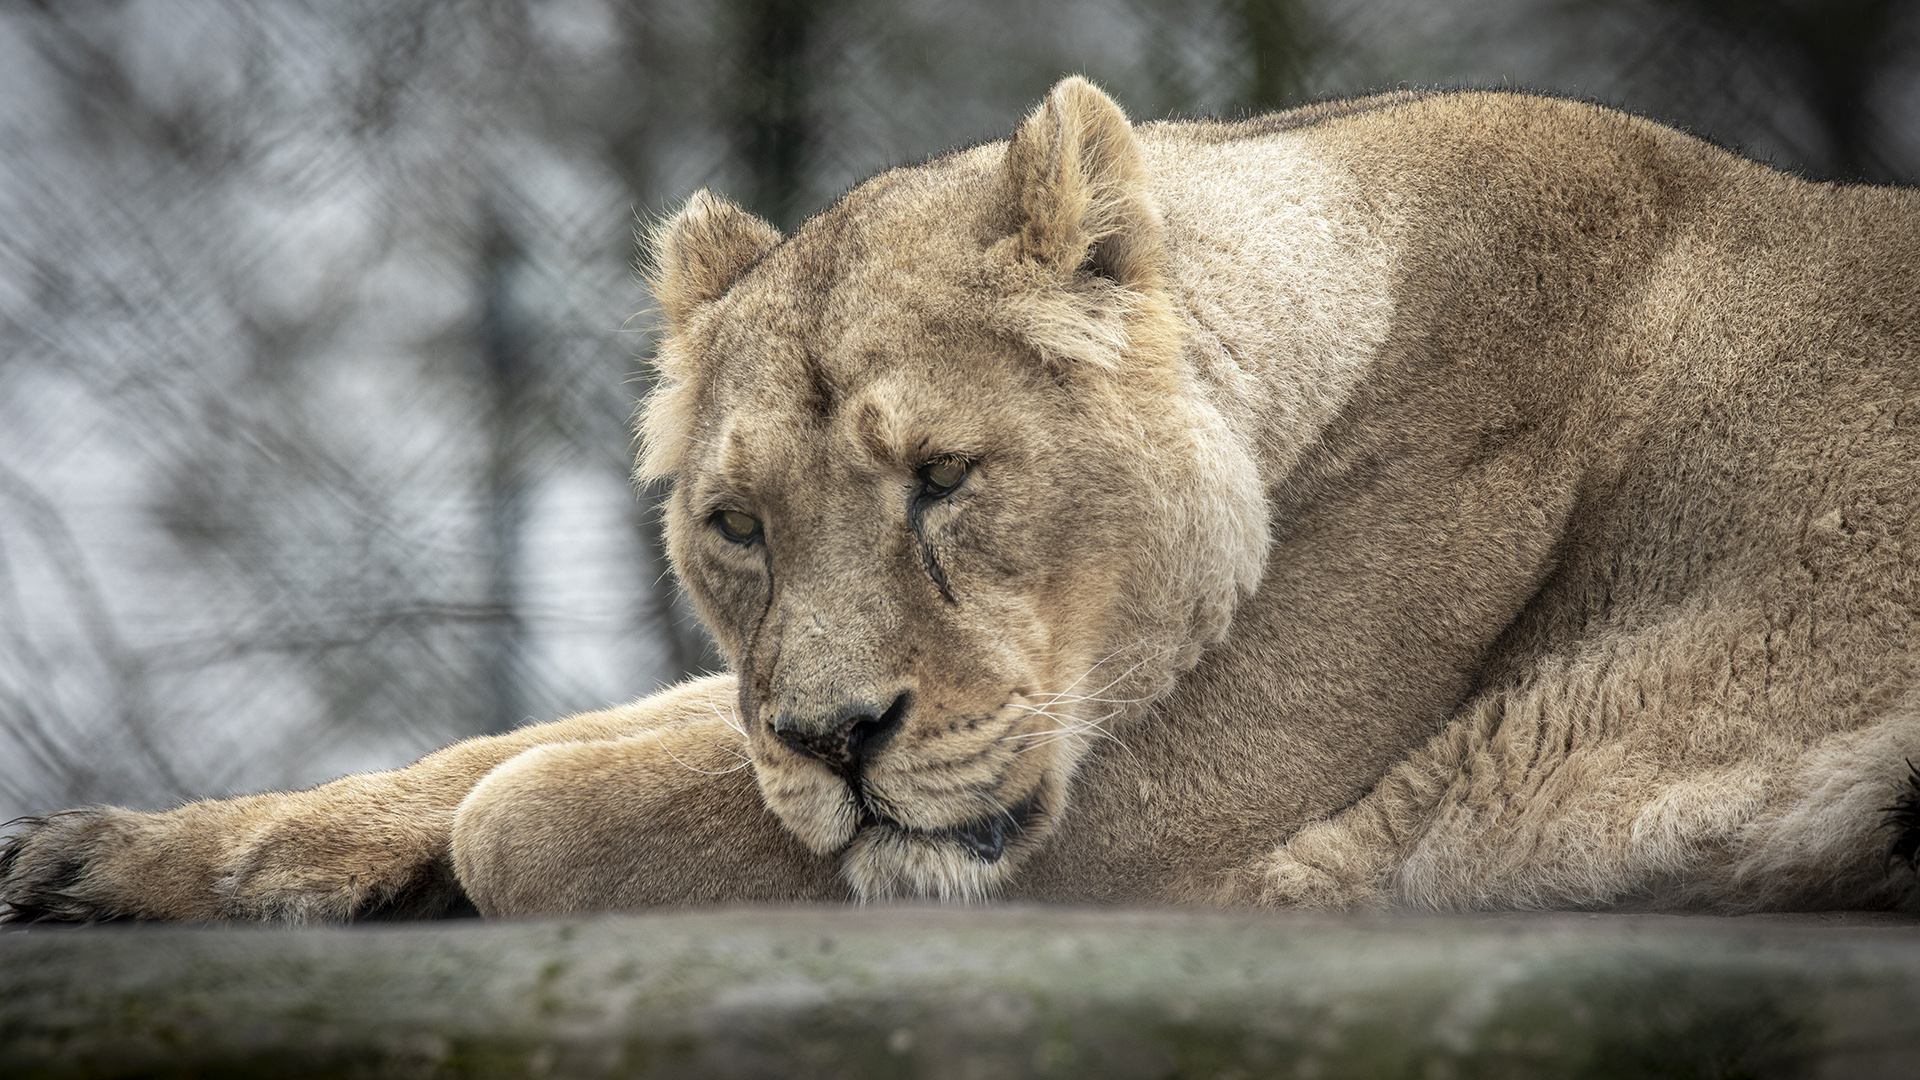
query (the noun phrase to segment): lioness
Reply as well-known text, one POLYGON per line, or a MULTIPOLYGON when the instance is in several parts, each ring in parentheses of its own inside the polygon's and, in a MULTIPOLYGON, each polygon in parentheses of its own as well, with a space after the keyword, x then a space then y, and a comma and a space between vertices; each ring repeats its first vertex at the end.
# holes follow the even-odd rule
POLYGON ((491 915, 722 901, 922 896, 1446 909, 1529 907, 1753 909, 1918 905, 1920 670, 1920 194, 1802 182, 1653 123, 1585 104, 1507 93, 1398 94, 1233 122, 1131 123, 1099 89, 1068 78, 1011 138, 876 176, 790 235, 703 192, 653 235, 653 287, 669 328, 643 418, 640 476, 675 478, 666 512, 671 558, 733 669, 620 708, 455 745, 402 770, 151 814, 101 807, 29 820, 0 853, 0 890, 14 919, 349 919, 475 908, 491 915))

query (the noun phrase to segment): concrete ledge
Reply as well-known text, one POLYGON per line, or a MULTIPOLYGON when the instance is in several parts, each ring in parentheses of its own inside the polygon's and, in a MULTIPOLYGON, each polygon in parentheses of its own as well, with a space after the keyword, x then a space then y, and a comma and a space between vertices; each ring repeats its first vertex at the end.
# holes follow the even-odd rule
POLYGON ((1362 917, 1178 911, 889 907, 732 910, 510 923, 465 923, 303 930, 114 926, 0 932, 0 1076, 711 1077, 1906 1077, 1920 1074, 1920 921, 1870 916, 1722 919, 1648 916, 1362 917))

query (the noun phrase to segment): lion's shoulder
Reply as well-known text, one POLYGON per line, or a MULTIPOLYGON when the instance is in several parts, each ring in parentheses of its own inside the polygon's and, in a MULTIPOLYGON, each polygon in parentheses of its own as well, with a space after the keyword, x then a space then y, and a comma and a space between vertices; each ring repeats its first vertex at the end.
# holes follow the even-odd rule
POLYGON ((1294 140, 1341 155, 1360 172, 1413 176, 1441 172, 1459 181, 1520 166, 1542 173, 1586 172, 1593 179, 1620 184, 1636 176, 1658 176, 1670 182, 1697 183, 1725 178, 1800 183, 1797 178, 1693 134, 1636 114, 1592 101, 1507 89, 1404 90, 1351 99, 1335 99, 1268 114, 1232 119, 1175 120, 1140 126, 1141 137, 1179 154, 1183 147, 1202 158, 1260 153, 1263 145, 1294 140))

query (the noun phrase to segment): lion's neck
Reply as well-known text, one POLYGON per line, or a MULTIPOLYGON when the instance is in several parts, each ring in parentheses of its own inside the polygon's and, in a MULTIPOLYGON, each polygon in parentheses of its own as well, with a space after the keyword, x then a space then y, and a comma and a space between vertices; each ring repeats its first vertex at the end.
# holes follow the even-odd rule
POLYGON ((1360 186, 1332 160, 1312 153, 1302 139, 1286 135, 1218 145, 1184 142, 1171 134, 1146 142, 1167 229, 1169 277, 1178 310, 1187 321, 1188 354, 1224 416, 1253 444, 1268 489, 1281 481, 1341 409, 1371 367, 1392 319, 1396 254, 1391 219, 1354 196, 1360 186))

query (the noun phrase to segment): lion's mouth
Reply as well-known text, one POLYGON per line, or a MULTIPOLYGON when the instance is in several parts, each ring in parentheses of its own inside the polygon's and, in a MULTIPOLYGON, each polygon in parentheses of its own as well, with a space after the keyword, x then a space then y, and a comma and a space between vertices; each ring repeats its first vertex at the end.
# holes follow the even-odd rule
POLYGON ((887 829, 906 838, 925 842, 945 840, 951 842, 984 864, 993 865, 1003 858, 1009 845, 1030 829, 1041 812, 1037 793, 1017 805, 970 822, 935 830, 923 829, 906 826, 875 809, 863 793, 856 792, 861 811, 861 828, 876 827, 887 829))

